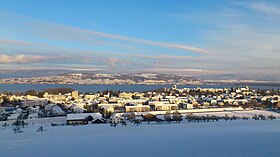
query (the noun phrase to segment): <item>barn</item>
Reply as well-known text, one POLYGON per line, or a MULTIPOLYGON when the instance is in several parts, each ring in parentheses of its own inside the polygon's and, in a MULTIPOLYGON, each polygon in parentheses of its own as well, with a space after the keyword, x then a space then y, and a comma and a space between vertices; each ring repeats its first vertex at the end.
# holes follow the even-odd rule
POLYGON ((91 123, 106 123, 106 121, 102 116, 100 113, 78 113, 74 114, 67 114, 67 124, 70 125, 83 125, 91 123))

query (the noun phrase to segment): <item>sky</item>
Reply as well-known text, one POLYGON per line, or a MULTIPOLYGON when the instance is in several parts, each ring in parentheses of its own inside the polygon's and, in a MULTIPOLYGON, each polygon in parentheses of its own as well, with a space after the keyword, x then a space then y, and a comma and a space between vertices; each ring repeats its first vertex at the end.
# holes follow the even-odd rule
POLYGON ((124 0, 120 1, 110 0, 42 0, 38 1, 30 0, 0 0, 0 68, 5 69, 79 69, 133 72, 143 71, 158 72, 203 73, 207 74, 216 73, 255 73, 280 74, 280 0, 265 1, 259 0, 246 1, 230 0, 213 0, 209 1, 199 0, 124 0))

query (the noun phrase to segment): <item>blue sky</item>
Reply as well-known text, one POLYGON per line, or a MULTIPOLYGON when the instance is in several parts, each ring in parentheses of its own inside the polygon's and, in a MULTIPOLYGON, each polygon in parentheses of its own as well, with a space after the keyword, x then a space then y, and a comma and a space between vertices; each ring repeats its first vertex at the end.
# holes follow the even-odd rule
POLYGON ((250 1, 212 0, 214 1, 178 0, 115 1, 111 0, 98 1, 92 0, 44 0, 39 1, 25 0, 0 0, 0 68, 61 69, 85 69, 131 71, 175 72, 186 73, 245 73, 250 72, 279 73, 280 65, 280 1, 264 1, 258 0, 250 1))

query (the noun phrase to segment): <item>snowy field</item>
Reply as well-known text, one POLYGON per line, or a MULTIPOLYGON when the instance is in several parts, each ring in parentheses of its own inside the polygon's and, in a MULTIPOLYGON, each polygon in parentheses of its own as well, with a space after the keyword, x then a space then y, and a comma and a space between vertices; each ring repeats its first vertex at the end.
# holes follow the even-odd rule
POLYGON ((243 117, 243 116, 251 118, 255 115, 265 115, 263 116, 267 117, 271 115, 277 118, 280 118, 280 114, 276 112, 267 111, 261 110, 245 110, 243 111, 233 111, 217 112, 212 112, 198 113, 194 113, 194 115, 202 116, 202 115, 206 116, 207 115, 213 115, 221 117, 226 115, 227 114, 228 116, 232 116, 243 117))
POLYGON ((39 125, 29 125, 22 129, 23 133, 14 134, 11 127, 0 130, 0 157, 16 157, 20 156, 33 157, 50 157, 48 156, 57 157, 112 157, 167 157, 208 156, 251 157, 262 157, 266 156, 273 157, 280 157, 280 119, 271 121, 269 120, 262 121, 246 120, 192 123, 182 122, 183 123, 159 124, 153 123, 149 124, 145 123, 139 125, 129 124, 125 127, 120 125, 116 127, 112 127, 108 124, 92 124, 84 126, 62 126, 52 127, 48 124, 43 124, 44 129, 48 129, 44 132, 35 132, 39 125))

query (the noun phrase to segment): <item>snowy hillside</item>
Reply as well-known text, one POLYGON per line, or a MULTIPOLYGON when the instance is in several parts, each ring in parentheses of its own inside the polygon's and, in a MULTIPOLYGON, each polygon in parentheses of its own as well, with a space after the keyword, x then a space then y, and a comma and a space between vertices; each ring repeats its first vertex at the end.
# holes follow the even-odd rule
POLYGON ((47 157, 51 156, 62 157, 86 157, 90 156, 99 157, 113 156, 116 157, 120 156, 125 157, 155 156, 166 157, 174 156, 178 157, 193 156, 228 156, 237 157, 235 156, 246 157, 251 156, 258 157, 269 156, 271 157, 280 155, 280 119, 271 121, 269 120, 262 121, 248 120, 227 121, 200 123, 189 123, 185 122, 181 123, 161 124, 152 123, 150 124, 144 123, 138 126, 131 124, 124 126, 119 125, 115 128, 107 124, 102 124, 98 125, 94 124, 82 126, 61 126, 53 127, 48 124, 43 124, 43 128, 47 130, 43 132, 35 132, 40 125, 29 125, 23 129, 23 133, 14 134, 11 127, 0 130, 0 150, 1 156, 9 157, 26 156, 32 157, 34 156, 47 157))

